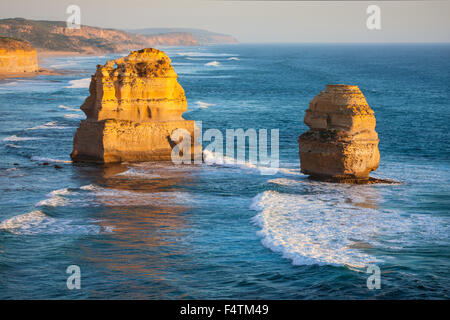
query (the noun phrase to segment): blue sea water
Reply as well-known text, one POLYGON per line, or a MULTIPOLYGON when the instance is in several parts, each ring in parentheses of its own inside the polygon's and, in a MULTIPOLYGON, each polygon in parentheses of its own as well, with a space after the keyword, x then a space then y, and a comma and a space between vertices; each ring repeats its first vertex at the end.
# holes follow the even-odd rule
POLYGON ((99 299, 123 298, 150 299, 205 299, 228 298, 251 299, 448 299, 450 284, 450 127, 449 122, 450 46, 442 44, 416 45, 328 45, 322 44, 240 45, 162 48, 171 58, 190 107, 183 117, 202 121, 203 129, 261 129, 280 129, 280 171, 274 175, 261 175, 262 169, 251 165, 174 165, 170 163, 126 163, 118 165, 75 165, 70 162, 73 135, 84 114, 78 109, 88 94, 89 78, 96 66, 118 56, 48 58, 42 66, 69 71, 63 75, 0 81, 0 299, 7 299, 99 299), (299 170, 297 137, 307 129, 302 119, 309 101, 330 83, 358 84, 376 115, 380 141, 381 163, 374 176, 402 181, 397 185, 343 185, 309 181, 299 170), (381 269, 381 290, 368 290, 366 267, 373 263, 381 269), (81 270, 81 290, 68 290, 66 268, 77 264, 81 270))

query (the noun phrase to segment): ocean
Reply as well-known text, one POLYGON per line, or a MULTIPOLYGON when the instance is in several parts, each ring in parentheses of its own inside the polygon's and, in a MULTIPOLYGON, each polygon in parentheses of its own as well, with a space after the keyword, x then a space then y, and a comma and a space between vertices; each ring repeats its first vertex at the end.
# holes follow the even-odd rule
POLYGON ((88 95, 89 81, 97 66, 119 55, 60 57, 46 58, 41 67, 67 70, 66 74, 0 81, 0 299, 364 299, 448 299, 450 286, 450 128, 449 121, 450 45, 446 44, 252 44, 194 47, 164 47, 186 92, 189 108, 183 118, 202 121, 203 131, 213 127, 224 133, 226 129, 279 129, 280 170, 274 175, 263 175, 264 168, 247 163, 214 165, 176 165, 164 162, 130 163, 107 165, 71 164, 70 157, 74 132, 85 115, 78 109, 88 95), (373 173, 374 177, 398 180, 400 184, 351 185, 309 181, 300 171, 297 138, 308 129, 302 120, 309 101, 328 85, 338 83, 358 85, 375 113, 380 140, 381 166, 373 173), (81 289, 68 290, 66 268, 77 265, 81 273, 81 289), (367 268, 373 264, 380 268, 381 289, 369 289, 367 268))

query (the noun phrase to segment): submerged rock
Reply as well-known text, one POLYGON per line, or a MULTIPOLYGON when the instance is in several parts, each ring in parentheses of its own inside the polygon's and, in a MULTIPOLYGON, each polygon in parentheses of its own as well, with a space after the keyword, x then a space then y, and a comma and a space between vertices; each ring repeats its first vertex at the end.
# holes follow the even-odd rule
POLYGON ((186 129, 194 138, 195 122, 182 119, 182 113, 187 110, 187 104, 183 88, 177 81, 177 75, 171 65, 170 59, 164 52, 150 48, 132 52, 128 56, 114 60, 109 61, 104 65, 98 65, 96 73, 92 77, 89 90, 90 94, 81 107, 88 119, 82 120, 74 138, 74 147, 70 157, 75 161, 105 162, 164 160, 170 160, 172 148, 176 143, 170 139, 172 132, 180 128, 186 129))
POLYGON ((378 168, 380 157, 378 146, 379 141, 377 132, 375 130, 376 122, 373 110, 369 107, 363 94, 357 86, 343 85, 327 85, 326 89, 314 98, 306 111, 304 121, 311 129, 299 137, 299 151, 301 167, 301 171, 314 179, 336 182, 355 183, 369 183, 386 182, 379 179, 370 179, 369 173, 378 168))

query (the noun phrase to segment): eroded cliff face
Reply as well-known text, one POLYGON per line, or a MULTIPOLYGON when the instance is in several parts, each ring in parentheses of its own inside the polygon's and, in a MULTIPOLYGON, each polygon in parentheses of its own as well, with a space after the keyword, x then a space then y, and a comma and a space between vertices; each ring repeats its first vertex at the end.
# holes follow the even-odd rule
POLYGON ((154 49, 145 49, 132 52, 126 57, 110 61, 103 65, 97 66, 97 71, 92 77, 90 88, 90 95, 81 107, 88 119, 82 121, 74 137, 74 147, 71 157, 75 161, 113 162, 130 161, 171 160, 171 153, 174 143, 170 137, 174 130, 181 128, 185 129, 194 137, 195 123, 182 119, 182 113, 187 110, 187 104, 183 88, 177 81, 177 77, 170 60, 164 52, 154 49))
POLYGON ((0 35, 10 37, 22 39, 27 41, 40 51, 76 52, 86 54, 98 54, 110 52, 127 52, 141 48, 150 47, 160 45, 199 45, 199 43, 192 34, 186 33, 174 33, 151 35, 132 34, 124 31, 118 30, 94 27, 82 25, 79 29, 67 28, 65 21, 42 21, 30 20, 19 18, 12 19, 0 19, 0 35))
POLYGON ((314 178, 339 182, 358 182, 358 180, 368 180, 370 172, 378 168, 380 157, 378 146, 379 141, 377 132, 375 130, 376 122, 373 110, 369 107, 363 94, 357 86, 343 85, 327 85, 326 89, 314 98, 306 111, 304 121, 311 129, 299 137, 299 152, 302 172, 314 178))
POLYGON ((35 49, 31 47, 31 45, 26 42, 15 39, 3 37, 0 37, 0 73, 8 74, 9 73, 28 73, 37 72, 39 69, 37 59, 37 54, 35 49))

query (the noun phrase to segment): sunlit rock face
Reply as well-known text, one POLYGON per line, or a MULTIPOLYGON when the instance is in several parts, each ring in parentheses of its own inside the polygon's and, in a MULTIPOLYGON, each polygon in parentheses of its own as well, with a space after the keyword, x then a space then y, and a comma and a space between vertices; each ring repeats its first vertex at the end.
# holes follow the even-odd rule
POLYGON ((22 72, 30 73, 39 71, 36 49, 32 48, 30 44, 24 41, 5 37, 0 37, 0 73, 24 73, 22 72))
POLYGON ((357 86, 343 85, 327 85, 326 89, 314 98, 306 111, 304 121, 311 129, 299 137, 299 152, 302 172, 309 175, 313 178, 338 182, 353 182, 357 183, 369 179, 369 173, 378 168, 380 157, 378 146, 379 141, 377 132, 375 130, 376 122, 373 110, 369 107, 363 94, 357 86))
POLYGON ((90 94, 81 107, 88 119, 82 121, 74 137, 74 148, 71 156, 74 161, 107 162, 161 160, 170 160, 172 148, 175 144, 170 138, 173 131, 180 128, 186 129, 191 135, 193 142, 195 122, 182 119, 182 113, 187 110, 187 103, 183 89, 177 80, 177 75, 171 65, 170 59, 164 52, 150 48, 132 52, 128 56, 118 59, 109 61, 104 65, 97 66, 97 71, 92 77, 90 88, 90 94))

